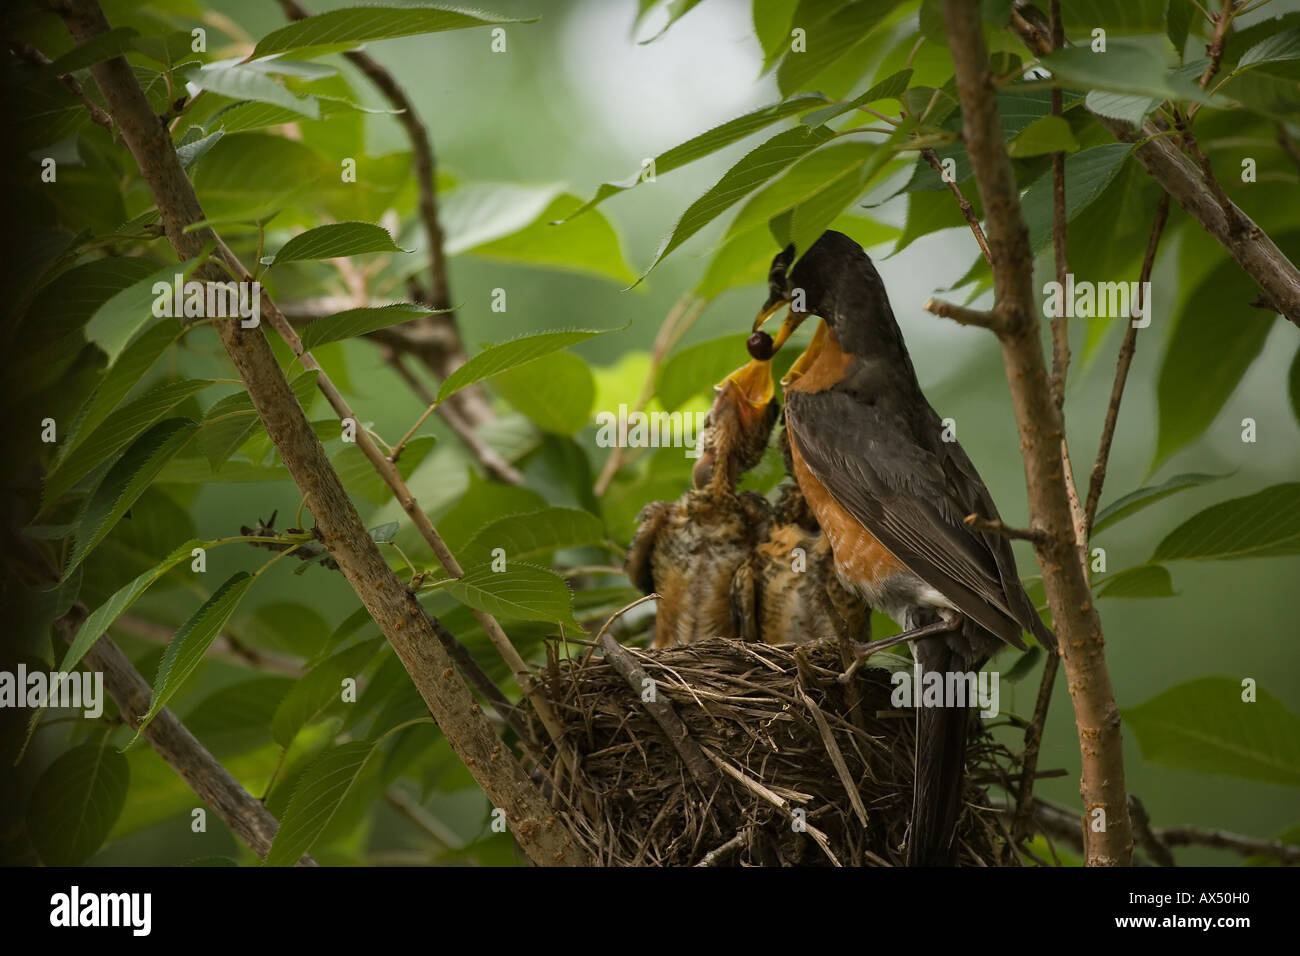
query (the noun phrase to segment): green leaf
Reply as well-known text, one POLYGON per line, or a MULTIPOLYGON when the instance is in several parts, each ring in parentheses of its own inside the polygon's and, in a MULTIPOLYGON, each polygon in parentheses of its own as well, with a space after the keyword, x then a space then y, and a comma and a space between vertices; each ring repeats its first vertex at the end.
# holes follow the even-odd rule
POLYGON ((46 68, 51 75, 61 76, 74 73, 106 60, 121 56, 133 49, 133 41, 138 35, 138 31, 129 27, 119 27, 103 32, 76 46, 67 53, 55 60, 46 68))
POLYGON ((132 42, 133 48, 146 57, 169 68, 189 58, 195 54, 193 47, 195 39, 189 30, 177 30, 162 36, 136 37, 132 42))
POLYGON ((1237 71, 1259 65, 1300 59, 1300 29, 1291 29, 1273 35, 1252 46, 1241 57, 1237 65, 1237 71))
MULTIPOLYGON (((375 505, 381 505, 393 499, 393 493, 363 452, 353 443, 348 443, 333 461, 340 480, 349 493, 356 495, 375 505)), ((434 446, 436 441, 434 436, 418 436, 407 443, 396 465, 398 473, 405 481, 427 456, 434 446)))
MULTIPOLYGON (((205 416, 197 440, 214 473, 219 472, 231 457, 259 427, 261 421, 247 392, 237 392, 214 403, 205 416)), ((315 370, 309 370, 295 377, 291 384, 291 388, 304 410, 310 406, 318 375, 315 370)))
POLYGON ((154 318, 154 305, 164 294, 170 303, 171 292, 160 293, 154 290, 155 285, 165 284, 170 291, 180 275, 180 283, 186 282, 206 256, 201 256, 183 263, 169 264, 114 295, 100 306, 91 317, 85 328, 86 337, 104 351, 111 366, 140 329, 154 318))
POLYGON ((264 862, 266 866, 291 866, 310 850, 356 784, 378 747, 378 742, 354 741, 331 748, 309 765, 296 785, 277 832, 264 862))
POLYGON ((264 676, 242 681, 222 688, 206 696, 183 716, 183 724, 219 759, 250 753, 272 744, 270 725, 278 704, 295 684, 288 677, 264 676))
POLYGON ((74 639, 65 653, 59 667, 59 671, 70 671, 77 666, 90 648, 127 609, 152 585, 180 562, 191 557, 194 549, 209 547, 211 543, 194 539, 179 546, 154 567, 144 572, 122 587, 92 611, 79 629, 74 639))
POLYGON ((587 511, 560 507, 549 507, 541 510, 500 518, 479 530, 458 555, 462 565, 466 567, 488 564, 493 560, 493 550, 504 549, 507 571, 517 561, 537 560, 558 550, 577 546, 602 544, 607 536, 602 521, 587 511))
POLYGON ((262 71, 239 65, 208 65, 186 72, 186 80, 203 90, 236 100, 261 102, 273 105, 311 119, 320 118, 320 109, 314 97, 306 96, 300 97, 262 71))
POLYGON ((771 180, 804 156, 830 139, 833 134, 823 126, 811 128, 799 126, 776 135, 749 153, 727 171, 719 181, 689 206, 655 255, 652 262, 642 275, 642 279, 667 255, 710 222, 762 184, 771 180))
POLYGON ((1037 645, 1033 645, 1018 657, 1013 665, 1002 677, 1012 683, 1018 683, 1030 674, 1043 656, 1042 648, 1037 645))
POLYGON ((144 730, 198 666, 212 643, 229 620, 256 578, 246 572, 238 572, 225 581, 193 614, 178 630, 164 652, 153 687, 151 704, 128 747, 136 743, 144 730))
POLYGON ((1157 382, 1158 436, 1152 471, 1210 427, 1252 363, 1260 353, 1277 317, 1273 312, 1251 307, 1259 289, 1234 261, 1225 257, 1184 299, 1164 354, 1157 382))
POLYGON ((826 146, 800 159, 783 175, 773 181, 751 197, 728 228, 728 237, 750 230, 793 208, 843 179, 861 184, 863 167, 883 151, 878 144, 855 142, 838 142, 826 146))
POLYGON ((1097 583, 1095 594, 1096 598, 1158 598, 1175 596, 1170 575, 1167 569, 1160 565, 1149 564, 1123 570, 1110 575, 1097 583))
MULTIPOLYGON (((739 335, 733 333, 676 350, 660 368, 656 380, 656 394, 665 411, 673 412, 697 395, 708 393, 730 373, 747 361, 744 344, 739 335)), ((769 236, 767 244, 770 250, 772 244, 769 236)))
POLYGON ((1095 53, 1086 45, 1057 50, 1041 58, 1039 62, 1060 83, 1086 92, 1099 91, 1147 96, 1160 100, 1204 102, 1207 96, 1194 81, 1166 67, 1165 37, 1109 37, 1105 53, 1095 53))
POLYGON ((1251 46, 1241 57, 1237 66, 1219 89, 1223 95, 1254 111, 1285 119, 1292 118, 1300 108, 1300 85, 1297 81, 1297 73, 1291 64, 1300 59, 1300 28, 1294 28, 1274 34, 1251 46))
POLYGON ((561 435, 572 435, 589 423, 595 398, 595 383, 589 365, 578 356, 565 352, 557 352, 498 374, 492 381, 496 392, 542 430, 561 435))
MULTIPOLYGON (((656 178, 745 138, 784 118, 826 102, 825 97, 820 94, 801 94, 760 108, 715 127, 660 154, 653 158, 656 178)), ((593 198, 568 215, 567 219, 573 219, 602 202, 610 196, 634 187, 642 182, 643 170, 621 181, 602 183, 593 198)))
POLYGON ((211 384, 209 380, 183 380, 159 385, 109 415, 100 426, 91 433, 53 467, 46 478, 43 501, 43 508, 52 505, 101 463, 112 460, 119 452, 186 398, 211 384))
POLYGON ((803 125, 813 127, 821 125, 849 111, 886 99, 897 99, 907 88, 913 72, 909 67, 891 75, 872 86, 868 91, 848 102, 834 105, 807 114, 800 120, 803 125))
POLYGON ((1270 487, 1252 495, 1219 503, 1197 514, 1180 525, 1160 542, 1150 559, 1151 563, 1175 560, 1220 560, 1298 554, 1300 550, 1300 483, 1285 483, 1270 487))
POLYGON ((130 770, 126 758, 114 748, 86 742, 58 756, 37 779, 27 803, 26 830, 36 850, 45 866, 66 867, 82 865, 101 847, 125 805, 130 779, 130 770))
POLYGON ((101 425, 126 395, 144 376, 160 356, 182 334, 182 325, 175 319, 165 319, 146 329, 120 353, 117 360, 110 364, 94 393, 78 413, 56 460, 56 466, 71 454, 84 439, 101 425))
POLYGON ((293 685, 278 706, 271 721, 272 739, 282 747, 288 748, 301 729, 317 721, 330 706, 341 700, 342 682, 345 678, 357 677, 365 666, 380 650, 384 643, 383 638, 376 638, 348 647, 331 656, 314 667, 293 685))
MULTIPOLYGON (((293 110, 265 103, 247 101, 227 106, 214 115, 207 123, 209 129, 219 129, 228 134, 304 121, 308 118, 293 110)), ((397 114, 396 110, 363 107, 347 99, 316 94, 315 98, 320 112, 319 119, 324 120, 340 114, 397 114)))
MULTIPOLYGON (((834 64, 868 36, 875 27, 886 20, 901 0, 861 0, 861 2, 845 3, 828 16, 806 22, 794 22, 793 26, 805 29, 806 49, 802 52, 787 51, 777 70, 778 85, 784 95, 801 88, 834 64)), ((801 19, 796 12, 795 20, 801 19)))
POLYGON ((225 134, 225 130, 219 129, 214 132, 177 146, 177 154, 184 169, 190 169, 219 142, 225 134))
POLYGON ((1193 18, 1196 14, 1196 9, 1190 0, 1168 0, 1166 15, 1166 34, 1179 57, 1183 55, 1193 18))
POLYGON ((301 336, 303 349, 307 351, 324 344, 360 336, 385 328, 410 321, 425 315, 437 314, 446 310, 433 310, 413 304, 402 302, 382 306, 352 309, 330 315, 314 321, 305 328, 301 336))
POLYGON ((1175 476, 1158 485, 1140 488, 1118 499, 1098 512, 1093 523, 1092 533, 1096 535, 1106 528, 1166 497, 1185 489, 1192 488, 1223 479, 1229 476, 1197 473, 1187 473, 1175 476))
POLYGON ((516 561, 503 572, 495 572, 487 565, 469 568, 462 578, 448 580, 440 586, 459 601, 475 609, 498 617, 560 624, 580 632, 581 628, 573 618, 570 591, 564 579, 549 569, 516 561))
MULTIPOLYGON (((1065 161, 1067 221, 1072 219, 1100 195, 1114 178, 1132 149, 1129 144, 1116 143, 1086 149, 1067 157, 1065 161)), ((1052 224, 1052 177, 1050 170, 1032 184, 1022 198, 1022 208, 1029 231, 1031 246, 1036 252, 1050 241, 1052 224)))
POLYGON ((550 331, 523 335, 499 344, 487 347, 467 361, 444 380, 436 398, 441 402, 465 387, 509 369, 523 365, 536 359, 613 330, 573 329, 550 331))
POLYGON ((396 245, 386 229, 377 224, 358 222, 342 222, 328 224, 307 230, 292 238, 274 255, 263 257, 261 262, 267 266, 283 262, 337 258, 375 252, 407 252, 396 245))
POLYGON ((480 258, 592 275, 623 283, 630 283, 636 277, 623 255, 618 234, 608 219, 599 212, 576 221, 570 213, 581 204, 577 196, 561 191, 532 222, 517 230, 490 241, 483 241, 465 249, 465 253, 480 258))
POLYGON ((402 6, 358 6, 329 11, 290 24, 269 33, 258 42, 251 57, 255 59, 278 53, 324 46, 350 48, 371 41, 496 24, 535 22, 537 18, 513 18, 491 13, 462 11, 451 8, 428 5, 406 5, 402 6))
POLYGON ((1148 114, 1159 105, 1159 101, 1146 96, 1093 91, 1085 97, 1086 107, 1092 112, 1101 116, 1121 120, 1135 127, 1140 127, 1148 114))
POLYGON ((1135 730, 1144 757, 1153 763, 1184 769, 1290 786, 1300 786, 1300 718, 1264 688, 1257 688, 1255 702, 1242 701, 1242 683, 1231 678, 1205 677, 1179 685, 1138 706, 1123 710, 1123 720, 1135 730))
POLYGON ((112 467, 88 500, 77 520, 77 541, 64 573, 65 579, 107 534, 152 482, 162 468, 189 440, 198 428, 197 423, 184 418, 172 418, 160 422, 141 435, 112 467))
POLYGON ((1027 127, 1013 140, 1008 144, 1008 154, 1015 158, 1023 158, 1058 152, 1072 153, 1078 151, 1078 144, 1074 137, 1069 123, 1062 117, 1049 115, 1036 120, 1027 127))

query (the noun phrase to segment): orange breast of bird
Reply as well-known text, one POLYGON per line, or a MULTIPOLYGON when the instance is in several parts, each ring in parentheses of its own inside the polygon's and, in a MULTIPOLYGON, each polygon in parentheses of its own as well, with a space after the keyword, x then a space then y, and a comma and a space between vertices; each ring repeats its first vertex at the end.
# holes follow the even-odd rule
MULTIPOLYGON (((855 518, 843 507, 809 469, 799 449, 800 436, 797 430, 787 428, 794 475, 832 548, 838 573, 842 579, 866 586, 871 591, 877 590, 877 584, 906 571, 906 567, 855 518)), ((785 387, 788 392, 815 393, 832 387, 842 381, 852 356, 842 351, 828 330, 817 338, 823 339, 819 349, 797 378, 785 387)))

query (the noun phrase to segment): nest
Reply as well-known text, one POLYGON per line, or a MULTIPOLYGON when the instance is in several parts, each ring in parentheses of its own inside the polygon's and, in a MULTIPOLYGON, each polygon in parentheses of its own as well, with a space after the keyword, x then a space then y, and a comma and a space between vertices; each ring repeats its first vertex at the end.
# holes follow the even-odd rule
MULTIPOLYGON (((846 685, 836 679, 843 669, 839 648, 830 644, 771 646, 719 639, 664 650, 644 651, 604 643, 605 654, 550 662, 547 693, 566 728, 566 744, 576 751, 577 774, 558 762, 553 744, 543 749, 542 764, 568 806, 578 836, 597 864, 626 866, 754 865, 905 866, 905 836, 911 812, 915 720, 890 704, 890 672, 862 667, 846 685)), ((956 834, 958 865, 1017 865, 1001 816, 990 806, 983 784, 1009 778, 1015 759, 976 722, 968 746, 964 806, 956 834)), ((534 740, 548 740, 536 718, 530 715, 534 740)))

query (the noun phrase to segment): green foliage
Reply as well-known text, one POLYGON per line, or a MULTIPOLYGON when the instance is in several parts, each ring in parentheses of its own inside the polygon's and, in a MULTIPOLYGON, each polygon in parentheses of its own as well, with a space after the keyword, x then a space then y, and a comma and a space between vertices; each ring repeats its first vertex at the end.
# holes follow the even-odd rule
POLYGON ((376 224, 359 222, 329 223, 304 232, 290 239, 276 254, 262 258, 262 263, 269 266, 278 263, 305 260, 338 258, 376 252, 404 252, 393 241, 386 229, 376 224))
POLYGON ((103 843, 126 802, 131 777, 126 759, 115 749, 106 745, 87 743, 73 748, 59 756, 38 779, 29 798, 26 818, 27 830, 43 863, 48 866, 78 866, 84 863, 103 843))
POLYGON ((1287 483, 1273 486, 1251 495, 1222 502, 1195 515, 1169 533, 1157 546, 1151 558, 1152 562, 1176 560, 1216 560, 1300 554, 1300 483, 1287 483))
POLYGON ((1136 707, 1124 709, 1124 721, 1134 729, 1146 760, 1178 768, 1291 786, 1300 786, 1300 718, 1263 687, 1256 689, 1257 698, 1247 703, 1242 682, 1228 678, 1208 677, 1181 684, 1136 707))
POLYGON ((463 388, 502 372, 522 366, 532 361, 612 330, 574 329, 543 332, 519 337, 484 349, 446 378, 438 392, 438 400, 443 401, 463 388))
POLYGON ((533 20, 504 17, 487 13, 471 13, 438 6, 413 4, 401 6, 356 6, 329 11, 293 23, 269 33, 258 42, 252 55, 255 59, 281 53, 325 47, 343 49, 378 40, 503 23, 527 23, 533 20))
POLYGON ((201 662, 208 648, 229 620, 256 578, 241 571, 227 580, 194 613, 178 630, 164 653, 153 687, 153 696, 148 710, 141 720, 132 744, 139 740, 140 735, 201 662))

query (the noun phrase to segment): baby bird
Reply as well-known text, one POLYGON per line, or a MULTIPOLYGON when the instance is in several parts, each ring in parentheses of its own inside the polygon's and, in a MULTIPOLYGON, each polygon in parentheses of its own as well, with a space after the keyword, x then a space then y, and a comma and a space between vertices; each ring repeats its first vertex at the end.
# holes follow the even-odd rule
POLYGON ((739 637, 730 599, 733 577, 766 533, 772 507, 761 494, 735 491, 741 474, 759 463, 778 415, 770 362, 754 359, 720 383, 701 436, 702 452, 693 470, 693 487, 675 502, 652 502, 638 515, 638 529, 627 555, 625 570, 629 578, 646 593, 659 593, 653 647, 660 648, 716 637, 739 637))

